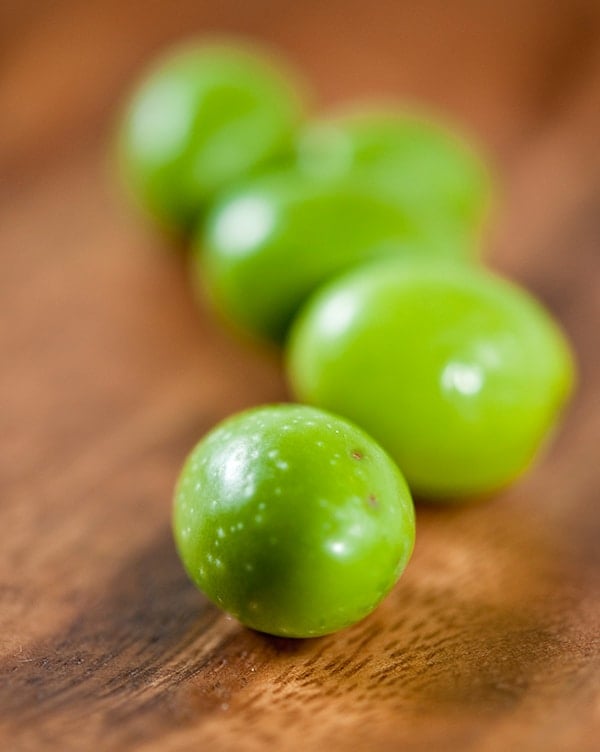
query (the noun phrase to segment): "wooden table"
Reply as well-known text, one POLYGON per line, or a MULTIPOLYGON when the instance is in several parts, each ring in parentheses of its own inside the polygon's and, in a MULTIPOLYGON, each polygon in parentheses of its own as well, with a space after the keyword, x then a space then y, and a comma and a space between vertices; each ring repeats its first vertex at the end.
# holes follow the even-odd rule
POLYGON ((3 0, 0 9, 0 353, 0 486, 0 707, 3 750, 389 750, 584 751, 600 748, 599 572, 600 538, 600 7, 594 2, 463 1, 247 0, 144 2, 140 0, 3 0), (544 460, 517 486, 484 505, 449 509, 419 508, 417 549, 408 570, 391 596, 366 621, 335 636, 309 641, 274 639, 248 631, 210 605, 187 581, 172 546, 169 525, 171 490, 180 464, 189 447, 220 418, 244 406, 287 398, 279 362, 238 343, 193 304, 180 260, 122 204, 106 152, 118 103, 145 62, 168 42, 207 29, 247 33, 281 47, 315 84, 320 107, 373 94, 393 94, 446 114, 481 141, 496 166, 504 190, 487 243, 493 265, 531 287, 563 323, 575 344, 581 384, 563 429, 544 460))

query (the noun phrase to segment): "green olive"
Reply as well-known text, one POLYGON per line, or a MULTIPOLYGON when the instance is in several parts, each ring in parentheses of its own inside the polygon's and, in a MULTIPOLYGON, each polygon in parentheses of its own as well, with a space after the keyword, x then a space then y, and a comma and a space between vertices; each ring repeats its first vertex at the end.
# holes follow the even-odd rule
POLYGON ((454 232, 468 240, 479 236, 491 202, 491 179, 487 167, 474 148, 449 128, 428 118, 389 107, 359 109, 356 105, 352 110, 307 125, 298 139, 298 163, 306 174, 319 180, 332 181, 352 177, 375 192, 381 192, 391 197, 414 217, 447 233, 454 232))
POLYGON ((452 233, 437 234, 439 229, 421 221, 391 197, 356 180, 318 181, 292 168, 256 179, 227 193, 213 208, 195 245, 193 273, 195 283, 202 286, 215 306, 231 324, 260 338, 282 341, 294 315, 302 304, 319 286, 352 267, 378 257, 389 256, 408 258, 450 258, 460 262, 473 260, 476 255, 475 245, 452 233))
POLYGON ((289 377, 298 398, 348 417, 373 435, 398 463, 415 494, 439 499, 479 495, 503 487, 522 473, 530 464, 553 427, 572 389, 573 365, 569 348, 561 332, 543 308, 524 291, 486 272, 469 267, 384 262, 351 273, 320 292, 302 312, 291 334, 288 357, 289 377))
POLYGON ((198 44, 175 49, 158 61, 148 73, 132 97, 126 112, 120 135, 120 161, 127 182, 134 197, 165 227, 177 230, 188 230, 219 190, 291 152, 295 130, 302 116, 303 107, 292 75, 273 65, 269 54, 237 44, 198 44))
POLYGON ((191 579, 214 602, 251 628, 276 635, 302 637, 326 634, 356 622, 374 609, 400 576, 412 552, 415 531, 414 512, 411 496, 397 466, 372 438, 347 421, 317 409, 293 404, 253 409, 226 420, 205 437, 191 453, 183 469, 175 493, 173 526, 178 552, 191 579))

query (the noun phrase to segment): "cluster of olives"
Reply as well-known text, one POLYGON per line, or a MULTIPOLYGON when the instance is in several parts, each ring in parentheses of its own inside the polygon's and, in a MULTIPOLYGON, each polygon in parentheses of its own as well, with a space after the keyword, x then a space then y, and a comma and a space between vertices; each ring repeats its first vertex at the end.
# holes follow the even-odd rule
POLYGON ((257 408, 224 421, 195 447, 182 472, 175 495, 174 528, 178 551, 191 578, 214 601, 250 627, 277 635, 310 636, 334 631, 364 617, 385 596, 405 567, 414 545, 415 525, 411 493, 436 501, 481 497, 510 483, 530 465, 570 394, 574 370, 568 344, 548 313, 525 292, 480 267, 478 249, 491 198, 491 181, 481 160, 460 139, 434 123, 390 107, 349 111, 310 122, 305 119, 304 87, 263 52, 237 45, 194 44, 171 53, 151 71, 131 100, 121 132, 121 164, 132 194, 159 224, 190 239, 192 281, 236 329, 285 346, 288 375, 293 392, 303 403, 257 408))

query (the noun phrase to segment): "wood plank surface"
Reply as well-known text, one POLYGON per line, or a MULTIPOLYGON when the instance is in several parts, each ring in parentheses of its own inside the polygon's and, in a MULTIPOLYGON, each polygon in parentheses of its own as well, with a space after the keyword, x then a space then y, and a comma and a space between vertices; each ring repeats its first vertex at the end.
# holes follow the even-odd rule
POLYGON ((1 0, 0 10, 0 524, 0 748, 4 750, 359 750, 573 750, 600 749, 600 10, 598 2, 431 0, 360 2, 356 0, 174 0, 167 2, 132 0, 1 0), (243 33, 277 46, 313 80, 319 109, 360 96, 393 95, 449 116, 487 149, 503 188, 487 243, 493 265, 531 287, 563 323, 574 343, 581 373, 578 392, 563 428, 543 461, 520 484, 483 505, 448 509, 418 508, 418 545, 408 570, 389 598, 365 621, 336 635, 306 642, 273 638, 248 631, 210 605, 188 582, 174 552, 169 526, 171 491, 187 449, 215 422, 238 408, 288 397, 277 356, 252 350, 232 338, 192 302, 182 261, 124 206, 110 167, 109 144, 119 104, 144 64, 170 42, 199 32, 243 33))

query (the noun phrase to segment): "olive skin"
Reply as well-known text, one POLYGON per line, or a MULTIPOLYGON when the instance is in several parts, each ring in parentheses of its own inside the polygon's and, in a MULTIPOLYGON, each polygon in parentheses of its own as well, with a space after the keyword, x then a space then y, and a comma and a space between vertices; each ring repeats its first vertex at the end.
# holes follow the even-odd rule
POLYGON ((444 265, 385 263, 376 264, 345 276, 317 294, 300 315, 291 334, 288 352, 288 373, 294 394, 301 400, 344 415, 372 434, 397 462, 415 495, 439 500, 480 496, 505 486, 526 470, 551 432, 572 389, 574 374, 573 360, 564 336, 543 308, 523 290, 479 269, 444 265))
POLYGON ((173 526, 178 552, 190 577, 208 598, 251 628, 275 635, 305 638, 329 633, 351 624, 368 614, 392 587, 408 562, 414 544, 415 524, 412 499, 400 471, 384 451, 362 430, 331 414, 307 406, 283 405, 257 408, 229 418, 208 434, 193 450, 183 468, 175 493, 173 526))
POLYGON ((133 198, 164 228, 179 233, 188 233, 219 190, 291 154, 295 131, 303 116, 303 87, 278 63, 276 67, 267 52, 239 43, 190 43, 170 51, 152 67, 131 97, 122 122, 118 143, 120 167, 133 198))
POLYGON ((439 232, 440 228, 421 221, 389 195, 351 178, 334 181, 313 180, 292 168, 263 176, 238 187, 221 198, 209 213, 195 244, 192 267, 193 284, 201 290, 227 322, 256 338, 281 343, 297 310, 317 288, 348 269, 374 259, 390 256, 415 259, 428 258, 452 259, 459 263, 472 262, 476 257, 476 246, 451 233, 439 232))

